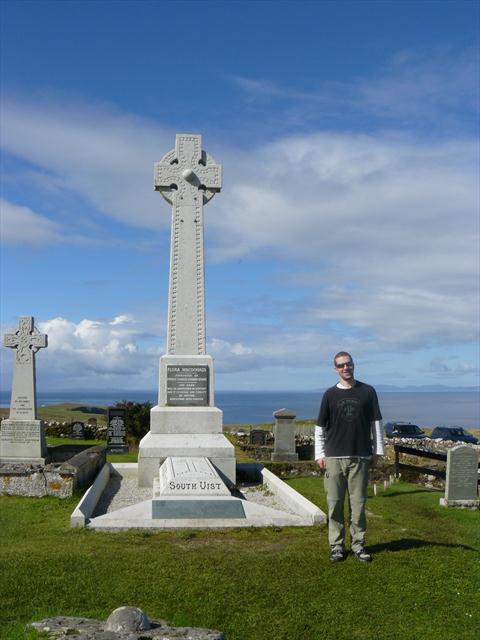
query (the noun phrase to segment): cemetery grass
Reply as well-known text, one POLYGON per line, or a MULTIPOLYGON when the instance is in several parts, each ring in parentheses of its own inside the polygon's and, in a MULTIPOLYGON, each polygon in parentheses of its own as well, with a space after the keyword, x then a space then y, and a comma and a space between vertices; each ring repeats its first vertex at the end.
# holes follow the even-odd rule
MULTIPOLYGON (((445 509, 439 506, 440 493, 407 483, 396 483, 369 500, 369 547, 374 554, 374 563, 364 565, 351 556, 342 564, 330 564, 325 528, 270 528, 249 530, 108 533, 69 528, 69 518, 79 496, 67 500, 0 497, 0 565, 1 639, 11 640, 25 639, 24 624, 53 615, 83 616, 104 619, 119 605, 141 606, 151 618, 162 618, 177 626, 199 626, 221 629, 228 640, 345 639, 357 638, 445 640, 453 638, 471 640, 480 626, 477 593, 480 576, 480 512, 445 509)), ((325 498, 320 478, 291 479, 290 484, 325 510, 325 498)))

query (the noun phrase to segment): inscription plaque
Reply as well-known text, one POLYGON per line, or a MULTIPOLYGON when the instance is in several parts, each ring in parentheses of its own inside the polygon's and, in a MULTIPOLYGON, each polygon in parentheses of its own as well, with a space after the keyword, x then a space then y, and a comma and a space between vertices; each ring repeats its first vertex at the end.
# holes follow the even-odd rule
POLYGON ((116 454, 123 453, 128 453, 127 428, 127 413, 126 408, 120 407, 112 407, 108 409, 107 432, 107 452, 116 454))
POLYGON ((167 405, 172 406, 209 406, 209 366, 184 365, 167 365, 167 405))
POLYGON ((28 421, 22 421, 18 420, 14 422, 4 420, 2 424, 0 435, 0 439, 10 444, 37 444, 39 440, 40 429, 39 424, 28 421))
POLYGON ((77 421, 77 422, 72 423, 71 430, 71 438, 74 439, 80 439, 78 440, 84 439, 84 423, 82 422, 77 421))

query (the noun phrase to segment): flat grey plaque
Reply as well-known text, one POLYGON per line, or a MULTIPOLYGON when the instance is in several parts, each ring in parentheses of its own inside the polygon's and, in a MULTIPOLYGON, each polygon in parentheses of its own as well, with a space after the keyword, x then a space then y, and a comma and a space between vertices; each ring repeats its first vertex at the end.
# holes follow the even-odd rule
POLYGON ((19 421, 21 420, 10 421, 4 420, 2 422, 2 426, 0 434, 0 439, 5 442, 12 444, 24 444, 29 445, 38 443, 41 435, 40 421, 19 421))
POLYGON ((164 500, 158 499, 152 501, 152 519, 205 519, 232 518, 246 518, 241 500, 203 500, 199 499, 193 500, 164 500))
POLYGON ((209 406, 209 367, 204 365, 200 366, 194 365, 167 365, 167 405, 172 406, 209 406))

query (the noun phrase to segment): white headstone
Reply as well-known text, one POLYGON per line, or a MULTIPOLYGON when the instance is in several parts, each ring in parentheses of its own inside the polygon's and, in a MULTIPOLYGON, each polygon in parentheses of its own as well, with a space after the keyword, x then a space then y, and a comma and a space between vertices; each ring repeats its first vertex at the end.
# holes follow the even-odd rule
POLYGON ((40 333, 34 326, 34 317, 20 317, 19 322, 19 327, 17 331, 4 336, 4 345, 15 350, 15 357, 9 420, 2 420, 0 438, 0 462, 21 462, 44 463, 46 454, 46 444, 43 423, 37 419, 36 404, 35 355, 39 349, 47 347, 47 335, 40 333))
POLYGON ((235 465, 234 448, 222 433, 222 412, 215 406, 213 360, 206 352, 204 276, 203 207, 222 187, 222 168, 202 148, 201 135, 177 134, 175 148, 168 153, 155 165, 154 186, 172 206, 169 302, 167 337, 167 352, 160 360, 158 404, 151 411, 150 431, 142 440, 139 447, 139 487, 151 486, 158 475, 160 466, 167 457, 207 457, 231 483, 235 483, 235 465))

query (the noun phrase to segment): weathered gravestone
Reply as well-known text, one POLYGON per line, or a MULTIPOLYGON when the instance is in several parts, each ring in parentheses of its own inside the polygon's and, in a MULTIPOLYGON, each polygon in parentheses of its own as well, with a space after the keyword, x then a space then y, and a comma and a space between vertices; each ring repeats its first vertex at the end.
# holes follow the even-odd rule
POLYGON ((162 463, 167 457, 207 457, 231 484, 235 484, 235 459, 233 446, 222 433, 222 412, 215 407, 213 361, 206 351, 204 277, 203 206, 221 189, 222 169, 202 148, 201 135, 176 134, 176 147, 155 164, 154 186, 172 207, 172 219, 169 298, 167 335, 167 353, 161 357, 158 403, 151 411, 150 432, 139 442, 138 481, 140 487, 152 486, 162 463))
POLYGON ((277 411, 272 415, 275 419, 274 430, 274 450, 271 456, 272 461, 298 461, 298 455, 295 449, 295 420, 296 414, 292 411, 284 408, 277 411))
POLYGON ((84 422, 76 421, 72 423, 71 428, 71 434, 70 434, 72 439, 83 440, 85 437, 85 427, 84 422))
POLYGON ((47 335, 39 332, 34 326, 34 317, 20 317, 18 331, 4 335, 4 345, 15 350, 12 389, 9 420, 2 420, 0 438, 0 463, 8 462, 45 463, 47 449, 43 422, 37 418, 35 364, 35 354, 39 349, 47 347, 47 335))
POLYGON ((107 428, 107 452, 116 454, 127 453, 129 450, 127 436, 127 411, 125 407, 108 407, 107 428))
POLYGON ((444 506, 472 506, 479 504, 478 497, 478 468, 479 456, 477 451, 472 447, 465 445, 458 445, 449 450, 447 454, 447 465, 445 489, 445 498, 440 500, 444 506))
POLYGON ((260 446, 266 446, 268 441, 269 431, 262 429, 253 429, 250 431, 249 442, 251 445, 260 446))

